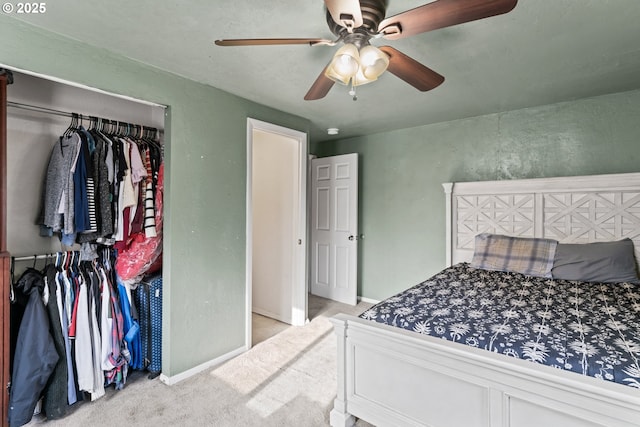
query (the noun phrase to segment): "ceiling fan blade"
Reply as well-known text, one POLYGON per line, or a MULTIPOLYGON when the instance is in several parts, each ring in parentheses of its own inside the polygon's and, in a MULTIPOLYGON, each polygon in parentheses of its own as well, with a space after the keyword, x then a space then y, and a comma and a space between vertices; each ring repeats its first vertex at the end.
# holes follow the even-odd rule
POLYGON ((517 0, 438 0, 385 19, 379 25, 379 32, 383 34, 385 38, 393 40, 433 30, 506 13, 512 10, 517 5, 517 0))
POLYGON ((325 4, 333 20, 339 25, 346 28, 350 31, 363 25, 363 18, 359 0, 325 0, 325 4))
POLYGON ((274 45, 294 45, 307 44, 311 45, 324 44, 332 45, 336 43, 332 42, 334 41, 314 38, 270 38, 266 39, 230 39, 216 40, 215 44, 219 46, 251 46, 274 45))
POLYGON ((325 73, 328 66, 327 66, 318 77, 311 87, 303 99, 308 100, 317 100, 325 97, 334 84, 334 81, 327 77, 326 77, 325 73))
POLYGON ((382 46, 379 49, 389 56, 389 65, 387 70, 414 87, 421 91, 427 91, 435 88, 444 82, 444 77, 436 72, 425 66, 408 56, 390 46, 382 46))

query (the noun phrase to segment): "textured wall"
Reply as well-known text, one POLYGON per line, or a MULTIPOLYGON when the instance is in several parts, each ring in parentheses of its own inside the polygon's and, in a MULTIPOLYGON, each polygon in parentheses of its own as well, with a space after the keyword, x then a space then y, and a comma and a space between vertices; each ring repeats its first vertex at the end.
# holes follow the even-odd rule
POLYGON ((640 90, 593 98, 472 118, 350 139, 313 144, 311 151, 320 156, 356 152, 360 154, 360 230, 365 236, 360 245, 359 294, 368 298, 383 299, 432 275, 444 266, 445 231, 443 182, 525 178, 633 172, 640 170, 640 90))
POLYGON ((167 182, 165 192, 164 290, 163 373, 172 376, 211 360, 244 345, 245 321, 245 213, 246 189, 246 119, 250 117, 306 132, 309 125, 308 121, 242 99, 217 89, 193 82, 130 60, 118 55, 77 42, 0 15, 0 63, 53 76, 108 91, 170 106, 165 127, 167 182))

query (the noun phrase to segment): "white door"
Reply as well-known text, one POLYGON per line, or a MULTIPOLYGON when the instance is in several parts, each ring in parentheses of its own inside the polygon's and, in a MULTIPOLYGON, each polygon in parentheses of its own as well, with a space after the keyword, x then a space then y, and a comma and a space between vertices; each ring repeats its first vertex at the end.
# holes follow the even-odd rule
POLYGON ((358 195, 358 159, 356 153, 312 160, 311 189, 312 194, 311 209, 311 294, 353 305, 357 304, 358 195))

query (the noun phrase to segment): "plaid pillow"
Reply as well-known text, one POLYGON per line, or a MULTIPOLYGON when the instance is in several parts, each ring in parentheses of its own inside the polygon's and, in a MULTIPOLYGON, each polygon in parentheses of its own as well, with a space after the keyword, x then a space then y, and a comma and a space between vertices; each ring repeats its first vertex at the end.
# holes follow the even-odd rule
POLYGON ((475 246, 473 258, 470 265, 475 268, 490 270, 515 272, 533 276, 551 278, 556 249, 558 241, 550 239, 514 237, 484 233, 475 236, 475 246))

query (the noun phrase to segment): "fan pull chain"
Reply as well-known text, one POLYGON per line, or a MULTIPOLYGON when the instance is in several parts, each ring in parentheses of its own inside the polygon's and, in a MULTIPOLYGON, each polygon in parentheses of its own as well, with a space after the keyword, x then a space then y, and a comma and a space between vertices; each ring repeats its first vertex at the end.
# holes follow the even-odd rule
POLYGON ((353 97, 353 101, 357 101, 356 88, 353 84, 353 80, 352 79, 352 83, 351 90, 347 93, 353 97))

